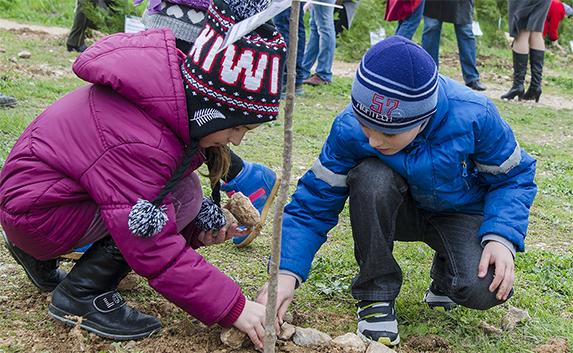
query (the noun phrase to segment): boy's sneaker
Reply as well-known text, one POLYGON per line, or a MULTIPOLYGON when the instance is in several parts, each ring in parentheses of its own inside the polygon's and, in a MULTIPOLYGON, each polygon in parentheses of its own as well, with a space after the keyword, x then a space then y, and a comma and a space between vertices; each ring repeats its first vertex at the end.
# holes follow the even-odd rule
POLYGON ((396 346, 400 341, 394 301, 389 302, 375 301, 361 301, 357 304, 358 310, 357 309, 358 322, 357 335, 367 341, 375 341, 388 346, 396 346))
POLYGON ((434 288, 431 284, 424 296, 423 301, 431 308, 436 310, 447 311, 451 310, 458 305, 452 300, 448 296, 434 288))
POLYGON ((233 179, 227 183, 221 184, 221 190, 225 191, 229 197, 236 192, 241 192, 249 198, 255 208, 259 211, 260 217, 260 223, 255 226, 249 235, 242 236, 233 238, 233 243, 239 248, 248 246, 259 234, 263 226, 270 207, 276 196, 280 183, 280 179, 274 171, 262 165, 244 161, 244 166, 242 171, 233 179))

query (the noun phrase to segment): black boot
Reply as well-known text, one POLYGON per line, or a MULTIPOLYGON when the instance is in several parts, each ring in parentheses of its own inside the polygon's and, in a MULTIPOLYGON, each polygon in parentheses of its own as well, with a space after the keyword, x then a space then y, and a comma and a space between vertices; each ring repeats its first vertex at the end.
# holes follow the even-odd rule
POLYGON ((517 96, 520 101, 524 94, 525 90, 524 83, 527 70, 528 58, 528 54, 520 54, 513 51, 513 84, 511 89, 505 94, 501 96, 501 99, 513 100, 517 96))
POLYGON ((33 257, 17 247, 8 240, 4 232, 1 233, 4 239, 5 245, 8 250, 17 263, 23 267, 27 275, 31 281, 40 291, 47 292, 53 291, 56 287, 66 276, 66 272, 57 268, 59 263, 57 259, 42 261, 37 260, 33 257))
POLYGON ((152 316, 144 314, 126 304, 122 297, 116 290, 118 284, 131 270, 111 238, 107 237, 93 244, 75 265, 68 275, 52 293, 52 301, 49 307, 49 314, 55 319, 72 326, 76 323, 67 316, 82 316, 81 327, 99 336, 116 340, 133 340, 145 338, 158 331, 161 326, 159 320, 152 316))
POLYGON ((525 100, 534 100, 538 102, 542 92, 541 84, 542 80, 542 76, 544 61, 544 51, 542 50, 530 49, 530 54, 531 80, 530 85, 527 91, 522 98, 525 100))

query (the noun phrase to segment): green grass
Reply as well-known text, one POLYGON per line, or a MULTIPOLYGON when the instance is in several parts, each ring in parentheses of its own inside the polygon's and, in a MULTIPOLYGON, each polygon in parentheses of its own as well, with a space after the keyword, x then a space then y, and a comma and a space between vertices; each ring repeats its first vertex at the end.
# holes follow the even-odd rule
MULTIPOLYGON (((515 296, 510 300, 510 304, 528 310, 533 320, 513 331, 499 336, 487 336, 477 327, 481 320, 498 325, 509 303, 484 312, 460 308, 448 313, 431 311, 420 302, 428 285, 432 251, 422 243, 397 243, 395 249, 395 255, 403 270, 405 279, 397 304, 401 335, 404 342, 416 335, 437 334, 445 338, 454 352, 532 352, 534 348, 554 337, 565 337, 573 345, 573 166, 572 111, 496 101, 501 114, 512 126, 520 143, 537 159, 537 182, 540 190, 532 211, 527 243, 528 251, 517 256, 515 296)), ((0 166, 6 157, 15 141, 31 120, 51 103, 82 83, 70 71, 71 61, 76 55, 65 52, 62 40, 39 36, 24 36, 0 30, 0 43, 7 53, 0 53, 0 92, 16 96, 20 101, 17 108, 0 110, 0 166), (32 52, 31 60, 17 59, 15 64, 9 60, 24 48, 32 52)), ((309 281, 298 290, 292 307, 296 323, 303 326, 314 326, 334 335, 355 331, 354 302, 349 290, 350 283, 356 271, 348 209, 341 213, 339 225, 331 231, 330 238, 317 255, 309 281)), ((294 144, 292 192, 298 178, 310 167, 320 150, 336 114, 348 104, 352 79, 335 77, 333 85, 306 89, 305 95, 297 99, 294 122, 294 144)), ((0 303, 12 303, 12 309, 0 312, 0 350, 11 352, 30 351, 31 345, 9 346, 2 342, 17 333, 32 336, 39 332, 45 337, 61 330, 60 326, 45 318, 45 297, 29 295, 33 290, 22 271, 16 267, 6 270, 8 276, 0 291, 0 303), (13 307, 35 305, 29 311, 18 311, 13 307)), ((201 250, 207 259, 236 280, 252 299, 267 277, 266 268, 270 247, 271 224, 267 223, 262 236, 248 249, 236 249, 229 243, 201 250)), ((248 135, 242 145, 233 149, 246 159, 263 163, 278 171, 282 162, 282 119, 275 123, 265 125, 248 135)), ((549 58, 546 80, 549 92, 571 98, 573 94, 571 84, 573 64, 557 58, 549 58)), ((158 337, 185 341, 184 327, 196 325, 181 311, 160 311, 164 322, 169 326, 158 337)), ((480 53, 483 62, 480 70, 487 75, 506 69, 510 54, 504 50, 481 48, 480 53)), ((157 312, 162 299, 143 282, 136 290, 128 293, 127 298, 138 307, 157 312)), ((120 351, 121 346, 108 342, 102 345, 101 351, 120 351)), ((459 73, 456 61, 454 65, 445 64, 440 68, 447 73, 459 73)), ((31 16, 31 21, 48 21, 41 17, 31 16)), ((0 259, 8 260, 5 251, 0 259)), ((445 54, 452 53, 446 45, 445 54)), ((155 344, 152 338, 146 344, 155 344)))

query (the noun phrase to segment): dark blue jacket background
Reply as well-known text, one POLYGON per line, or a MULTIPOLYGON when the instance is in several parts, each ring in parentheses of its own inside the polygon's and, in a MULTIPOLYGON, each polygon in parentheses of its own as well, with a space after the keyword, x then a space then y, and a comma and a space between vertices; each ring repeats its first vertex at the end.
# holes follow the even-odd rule
POLYGON ((403 150, 392 156, 384 156, 370 146, 350 106, 337 116, 317 161, 299 181, 291 202, 285 207, 280 268, 294 273, 306 280, 315 254, 326 239, 326 234, 338 223, 338 215, 343 208, 348 194, 345 175, 363 159, 377 156, 405 178, 410 187, 410 191, 418 207, 429 211, 483 214, 484 219, 479 232, 479 238, 491 233, 506 238, 520 251, 524 251, 524 240, 527 230, 529 211, 537 190, 534 180, 535 160, 520 148, 509 125, 502 119, 493 103, 487 98, 442 75, 439 80, 439 94, 437 112, 423 131, 403 150))

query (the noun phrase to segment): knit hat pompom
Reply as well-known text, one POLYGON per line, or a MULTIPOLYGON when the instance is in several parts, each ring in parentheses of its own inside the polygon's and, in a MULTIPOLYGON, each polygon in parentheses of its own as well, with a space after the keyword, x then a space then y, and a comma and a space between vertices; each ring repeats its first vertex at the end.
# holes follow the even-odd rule
POLYGON ((165 206, 158 206, 147 200, 139 199, 129 212, 128 223, 129 230, 135 235, 140 237, 147 238, 155 235, 161 232, 168 220, 165 206))
POLYGON ((436 111, 438 92, 438 72, 436 64, 428 53, 417 44, 401 36, 392 36, 371 47, 361 61, 353 83, 351 95, 353 108, 356 117, 360 123, 375 130, 390 134, 396 134, 408 131, 426 122, 436 111))
POLYGON ((196 140, 213 132, 241 125, 256 124, 274 120, 278 117, 281 86, 281 74, 284 68, 286 53, 286 45, 283 38, 273 25, 267 23, 254 30, 220 52, 218 51, 231 27, 245 17, 249 17, 268 6, 269 0, 252 0, 248 1, 228 0, 214 0, 208 10, 206 23, 190 51, 181 69, 186 95, 190 137, 196 140))

